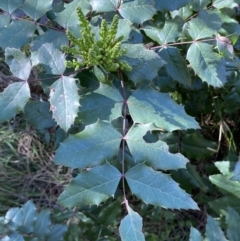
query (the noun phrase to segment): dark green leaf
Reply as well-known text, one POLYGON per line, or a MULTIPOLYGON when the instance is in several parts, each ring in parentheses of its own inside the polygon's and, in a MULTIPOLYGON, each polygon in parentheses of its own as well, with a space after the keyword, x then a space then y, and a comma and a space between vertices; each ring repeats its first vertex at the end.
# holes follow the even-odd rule
POLYGON ((93 10, 99 12, 107 12, 116 11, 118 6, 118 0, 90 0, 90 4, 91 4, 93 10))
POLYGON ((26 81, 24 82, 16 82, 11 84, 1 93, 0 94, 0 121, 5 121, 10 119, 15 116, 18 112, 22 110, 29 99, 30 97, 30 91, 28 83, 26 81))
POLYGON ((120 236, 122 241, 145 241, 145 239, 142 230, 142 218, 138 213, 133 211, 128 205, 127 207, 128 215, 124 217, 121 221, 119 229, 120 236))
POLYGON ((193 117, 188 116, 185 112, 183 107, 175 103, 168 94, 162 93, 159 92, 150 87, 144 87, 138 89, 129 97, 128 101, 128 105, 131 116, 136 124, 137 123, 145 124, 153 122, 158 127, 167 131, 171 131, 179 129, 186 129, 191 128, 196 129, 200 127, 193 117))
POLYGON ((125 176, 132 193, 145 202, 145 203, 150 204, 157 206, 161 206, 165 208, 180 209, 198 209, 197 204, 191 199, 190 195, 186 193, 181 189, 179 188, 178 184, 174 181, 172 179, 169 175, 161 173, 162 172, 155 171, 151 168, 144 165, 145 164, 140 164, 128 170, 125 176))
POLYGON ((91 125, 86 126, 85 130, 77 134, 69 136, 60 146, 56 152, 55 159, 56 164, 68 166, 72 168, 84 168, 97 165, 102 163, 107 160, 111 160, 113 157, 117 155, 122 137, 120 133, 110 124, 102 121, 98 121, 91 125))
POLYGON ((222 23, 220 18, 215 14, 210 14, 206 11, 200 11, 197 17, 190 20, 187 24, 187 28, 190 35, 193 39, 194 40, 201 39, 209 37, 212 37, 221 27, 222 23))
POLYGON ((226 222, 228 227, 227 232, 227 236, 229 240, 234 241, 238 241, 240 236, 240 228, 239 230, 240 217, 238 213, 233 209, 229 207, 228 206, 228 211, 226 217, 226 222))
POLYGON ((154 1, 152 0, 136 0, 134 1, 126 1, 122 2, 122 3, 118 9, 118 10, 122 17, 128 20, 133 23, 140 24, 152 18, 152 17, 156 12, 156 10, 154 6, 154 1))
POLYGON ((202 241, 203 239, 199 231, 196 229, 192 227, 191 226, 190 233, 190 237, 189 241, 202 241))
POLYGON ((24 1, 25 0, 3 0, 5 1, 0 1, 0 8, 4 10, 5 11, 10 14, 18 8, 19 8, 24 1))
POLYGON ((143 82, 148 81, 152 81, 158 74, 159 69, 163 66, 163 62, 159 55, 152 50, 149 50, 145 48, 142 44, 123 44, 122 46, 127 49, 127 52, 122 59, 127 61, 132 67, 133 68, 131 72, 126 72, 126 75, 136 84, 140 84, 143 82))
POLYGON ((22 52, 18 49, 12 48, 6 48, 5 53, 5 60, 7 64, 8 64, 13 75, 23 80, 28 80, 28 78, 31 72, 31 63, 29 58, 22 52))
POLYGON ((118 184, 121 178, 121 173, 113 166, 107 163, 106 164, 94 167, 87 171, 87 170, 82 172, 75 178, 71 182, 65 189, 63 193, 60 196, 59 200, 61 204, 68 207, 72 207, 88 205, 99 205, 99 204, 115 194, 118 184))
POLYGON ((54 47, 53 43, 46 43, 41 46, 42 47, 38 50, 38 54, 39 62, 43 64, 48 65, 51 69, 51 73, 55 75, 62 75, 64 72, 66 67, 64 63, 65 61, 65 54, 63 53, 59 50, 55 48, 54 47))
POLYGON ((48 11, 52 9, 52 0, 33 0, 35 1, 29 0, 25 0, 23 5, 21 8, 25 13, 36 21, 37 20, 41 17, 48 11))
POLYGON ((191 85, 191 77, 187 67, 187 64, 185 60, 179 52, 177 48, 167 47, 169 48, 164 48, 159 51, 159 54, 162 59, 166 62, 166 65, 165 65, 167 73, 175 80, 184 85, 191 85))
POLYGON ((0 31, 0 46, 4 49, 8 47, 19 48, 30 42, 30 41, 33 36, 36 26, 33 22, 25 21, 13 20, 10 25, 6 28, 1 28, 0 31))
POLYGON ((26 105, 24 109, 25 117, 28 123, 34 126, 38 129, 39 132, 44 133, 45 133, 46 129, 47 129, 54 126, 55 125, 55 121, 52 118, 52 114, 50 111, 50 105, 48 102, 42 101, 30 100, 26 105))
POLYGON ((140 125, 135 125, 131 128, 127 134, 126 138, 129 149, 136 163, 147 161, 145 162, 155 169, 161 169, 166 170, 173 169, 186 168, 187 159, 179 153, 177 154, 171 154, 168 149, 167 143, 160 141, 153 143, 148 143, 144 141, 143 136, 149 131, 158 129, 152 124, 142 124, 140 125))
POLYGON ((163 1, 157 0, 155 4, 156 7, 158 11, 170 11, 177 10, 182 7, 183 7, 188 4, 188 3, 192 1, 190 0, 169 0, 163 1))
POLYGON ((221 87, 225 84, 226 80, 226 72, 225 68, 224 63, 221 57, 213 51, 212 46, 206 43, 199 43, 195 42, 197 43, 192 44, 188 50, 187 54, 187 58, 190 63, 191 66, 196 73, 202 80, 215 87, 221 87))
POLYGON ((208 240, 215 241, 227 241, 227 240, 224 235, 224 234, 219 225, 212 217, 208 215, 206 229, 206 235, 208 239, 208 240))
POLYGON ((122 111, 123 99, 119 91, 114 87, 103 84, 100 84, 99 88, 95 91, 94 92, 83 95, 80 100, 81 105, 79 111, 79 117, 80 121, 85 123, 87 124, 91 124, 99 120, 97 119, 110 121, 119 117, 122 115, 122 111))
POLYGON ((60 126, 60 127, 66 131, 67 131, 74 122, 76 116, 77 116, 79 105, 79 101, 78 88, 76 84, 76 79, 70 77, 64 76, 61 77, 61 78, 54 82, 50 88, 50 98, 49 100, 51 105, 50 109, 51 109, 53 113, 53 117, 60 126))
POLYGON ((33 234, 41 240, 42 239, 47 235, 50 233, 50 227, 51 223, 50 216, 51 212, 47 209, 45 209, 40 212, 40 213, 37 214, 37 218, 34 224, 33 234))

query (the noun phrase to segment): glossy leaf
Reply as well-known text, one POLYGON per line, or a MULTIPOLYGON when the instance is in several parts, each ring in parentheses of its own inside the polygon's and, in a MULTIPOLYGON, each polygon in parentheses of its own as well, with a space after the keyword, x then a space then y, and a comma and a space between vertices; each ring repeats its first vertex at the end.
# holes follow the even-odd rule
POLYGON ((145 239, 142 230, 142 219, 140 215, 137 212, 133 211, 128 205, 127 209, 128 213, 121 221, 119 229, 120 236, 122 241, 144 241, 145 239))
POLYGON ((127 61, 132 67, 132 71, 126 73, 130 80, 132 80, 135 84, 139 84, 146 81, 152 81, 158 74, 159 69, 163 66, 163 62, 159 55, 152 50, 149 50, 145 48, 142 44, 123 44, 122 46, 127 49, 127 52, 122 59, 127 61))
POLYGON ((77 116, 79 105, 79 101, 78 88, 75 79, 70 77, 64 76, 63 76, 52 84, 50 88, 50 99, 49 99, 51 107, 50 106, 51 111, 52 109, 53 117, 60 126, 60 127, 66 131, 67 131, 74 122, 76 116, 77 116))
POLYGON ((5 11, 10 14, 14 11, 21 6, 24 1, 25 0, 3 0, 5 1, 0 1, 0 8, 4 10, 5 11))
POLYGON ((169 75, 170 76, 175 80, 184 85, 188 85, 187 86, 191 85, 191 76, 188 70, 186 61, 185 60, 181 55, 178 50, 177 48, 167 47, 169 48, 164 48, 159 51, 159 54, 162 59, 166 62, 166 70, 169 75))
POLYGON ((68 229, 68 226, 60 224, 56 224, 52 226, 49 233, 46 236, 46 240, 51 241, 65 241, 64 236, 68 229))
POLYGON ((231 177, 231 180, 236 181, 240 181, 240 161, 238 161, 235 166, 233 174, 233 177, 231 177))
POLYGON ((208 240, 215 241, 227 241, 227 240, 224 235, 224 234, 219 225, 212 217, 208 215, 207 220, 206 231, 206 235, 208 239, 208 240))
POLYGON ((189 241, 202 241, 203 239, 199 231, 196 229, 192 227, 191 226, 190 232, 190 236, 189 241))
POLYGON ((43 239, 44 237, 50 233, 50 227, 51 223, 50 216, 51 212, 49 211, 51 210, 45 209, 39 213, 37 214, 37 218, 34 224, 33 230, 33 234, 39 238, 39 239, 43 239))
POLYGON ((166 143, 161 141, 160 140, 154 143, 148 143, 144 141, 143 136, 149 131, 158 129, 152 124, 142 124, 140 125, 133 125, 127 134, 126 138, 129 149, 136 163, 145 162, 149 165, 155 169, 161 169, 166 170, 173 169, 186 168, 187 159, 179 153, 177 154, 171 154, 168 149, 169 149, 166 143))
POLYGON ((81 105, 79 109, 79 117, 80 121, 87 124, 91 124, 99 120, 97 119, 110 121, 117 118, 121 116, 122 114, 123 99, 119 91, 114 87, 108 85, 102 84, 100 84, 99 88, 93 92, 89 93, 86 94, 81 96, 80 101, 81 105))
POLYGON ((191 128, 196 129, 200 127, 193 117, 188 116, 185 112, 183 107, 175 103, 168 94, 159 92, 150 87, 145 87, 143 88, 139 88, 135 91, 133 93, 129 98, 127 102, 131 116, 134 122, 137 123, 145 124, 153 122, 158 127, 162 129, 170 132, 174 130, 181 129, 186 129, 191 128))
POLYGON ((239 6, 237 5, 238 1, 230 0, 214 0, 213 3, 213 5, 214 7, 219 9, 224 8, 231 8, 239 6))
POLYGON ((0 240, 2 241, 25 241, 23 237, 21 237, 23 236, 17 233, 13 233, 8 236, 5 236, 5 237, 0 240))
POLYGON ((4 49, 8 47, 11 48, 19 48, 29 43, 33 35, 36 28, 36 26, 34 23, 27 21, 23 21, 13 20, 10 25, 6 28, 1 28, 0 31, 0 47, 4 49))
POLYGON ((193 43, 188 50, 187 54, 187 58, 190 63, 191 66, 195 72, 202 80, 203 81, 215 87, 222 87, 226 82, 226 73, 224 63, 221 57, 213 51, 212 46, 206 43, 193 43))
POLYGON ((5 53, 5 62, 9 65, 10 69, 14 76, 19 78, 23 80, 28 80, 28 78, 31 72, 31 64, 30 60, 23 52, 18 49, 12 48, 6 48, 5 53))
POLYGON ((240 217, 238 213, 233 209, 228 207, 228 211, 226 217, 226 222, 228 227, 227 232, 227 236, 229 240, 234 241, 238 241, 240 236, 240 232, 239 225, 238 225, 240 222, 240 217))
POLYGON ((221 19, 215 14, 210 14, 206 11, 200 11, 197 17, 190 20, 187 25, 187 28, 190 35, 193 39, 194 40, 201 39, 209 37, 211 37, 221 28, 222 22, 221 24, 221 19))
POLYGON ((46 43, 41 46, 42 47, 38 50, 38 54, 39 62, 45 65, 48 65, 51 69, 51 73, 55 75, 62 75, 64 72, 66 67, 64 63, 65 61, 65 55, 59 50, 55 48, 54 49, 53 43, 46 43))
POLYGON ((88 205, 99 205, 99 204, 115 194, 118 184, 121 178, 121 173, 113 166, 107 163, 106 164, 94 167, 89 170, 84 171, 80 173, 77 177, 72 180, 70 184, 66 187, 64 191, 59 198, 59 202, 63 205, 69 207, 81 206, 88 205))
POLYGON ((93 10, 99 12, 107 12, 116 11, 118 6, 118 0, 90 0, 90 4, 91 4, 93 10))
POLYGON ((48 11, 52 9, 52 0, 33 0, 35 1, 29 0, 25 0, 23 5, 21 8, 25 13, 36 21, 37 20, 41 17, 48 11))
POLYGON ((15 116, 18 112, 22 110, 29 99, 30 97, 30 91, 29 86, 27 82, 16 82, 11 84, 1 93, 0 94, 0 121, 5 121, 9 120, 15 116))
POLYGON ((190 3, 191 7, 192 10, 197 12, 201 10, 202 10, 208 6, 208 3, 209 5, 211 1, 209 0, 195 0, 190 3))
POLYGON ((24 216, 20 208, 12 208, 6 213, 5 220, 9 223, 7 223, 9 227, 11 227, 12 230, 17 230, 17 228, 21 226, 23 222, 24 218, 24 216))
POLYGON ((167 1, 155 1, 155 5, 158 11, 171 11, 180 9, 180 8, 185 6, 190 2, 192 1, 190 0, 169 0, 167 1))
POLYGON ((121 140, 121 135, 111 124, 101 121, 97 121, 95 124, 89 125, 81 132, 77 134, 69 136, 60 146, 56 152, 55 159, 55 163, 59 165, 63 165, 68 166, 72 168, 85 168, 101 164, 107 160, 111 160, 118 152, 121 140))
POLYGON ((161 173, 162 172, 155 171, 151 168, 144 165, 144 164, 140 164, 128 170, 125 176, 128 184, 130 188, 131 192, 147 204, 151 204, 155 206, 160 206, 165 208, 184 209, 198 209, 197 205, 191 198, 189 194, 185 193, 179 186, 169 175, 161 173))
POLYGON ((156 12, 156 10, 154 6, 154 1, 152 0, 136 0, 134 1, 126 1, 122 2, 122 3, 118 9, 118 10, 122 17, 128 20, 133 23, 140 24, 152 18, 152 17, 156 12))

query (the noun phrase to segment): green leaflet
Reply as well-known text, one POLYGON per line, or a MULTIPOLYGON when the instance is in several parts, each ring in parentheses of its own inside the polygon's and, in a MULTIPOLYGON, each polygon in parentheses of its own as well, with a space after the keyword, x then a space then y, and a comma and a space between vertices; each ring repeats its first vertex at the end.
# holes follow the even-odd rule
POLYGON ((198 42, 191 44, 191 45, 188 50, 187 55, 187 59, 190 63, 191 66, 195 72, 202 80, 203 81, 215 87, 222 87, 226 82, 226 72, 224 64, 224 62, 220 56, 214 52, 212 46, 206 43, 197 43, 198 42))
POLYGON ((161 173, 162 172, 155 171, 151 168, 143 164, 138 165, 133 167, 127 171, 126 175, 126 179, 132 193, 146 203, 166 208, 183 209, 198 209, 197 205, 191 198, 189 194, 185 193, 178 185, 169 175, 161 173))
POLYGON ((67 133, 67 131, 74 122, 75 119, 77 115, 79 106, 79 101, 78 88, 76 83, 76 79, 67 76, 63 76, 57 80, 51 85, 50 90, 50 109, 53 113, 53 117, 63 130, 64 129, 67 133))
POLYGON ((0 94, 0 121, 5 121, 9 120, 15 116, 18 112, 22 110, 29 99, 30 97, 30 91, 28 83, 25 81, 23 82, 16 82, 11 84, 1 93, 0 94))
POLYGON ((83 131, 77 134, 69 136, 60 146, 56 152, 55 159, 56 164, 68 166, 72 168, 85 168, 93 166, 98 165, 108 160, 110 160, 118 154, 120 144, 122 135, 109 123, 104 122, 99 120, 95 123, 87 126, 83 131))
POLYGON ((107 163, 106 164, 94 167, 89 170, 84 171, 79 174, 76 178, 74 178, 61 195, 59 199, 60 203, 68 207, 73 207, 87 205, 98 205, 102 202, 107 200, 109 197, 114 196, 119 182, 121 178, 121 173, 113 166, 107 163))
POLYGON ((136 212, 134 212, 129 206, 127 207, 128 215, 124 217, 121 221, 120 227, 119 228, 120 236, 122 241, 143 241, 145 240, 144 236, 142 232, 142 219, 140 215, 136 212))

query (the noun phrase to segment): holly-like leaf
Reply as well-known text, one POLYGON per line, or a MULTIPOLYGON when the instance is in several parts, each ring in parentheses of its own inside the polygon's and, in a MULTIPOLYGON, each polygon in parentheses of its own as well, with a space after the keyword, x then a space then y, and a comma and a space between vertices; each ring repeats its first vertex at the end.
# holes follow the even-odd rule
POLYGON ((214 13, 210 14, 206 11, 200 11, 197 17, 190 20, 187 24, 187 28, 189 33, 193 40, 201 39, 209 37, 212 37, 221 27, 222 23, 220 18, 214 13))
POLYGON ((122 137, 120 133, 109 123, 98 121, 91 125, 86 126, 85 130, 79 133, 74 135, 70 135, 60 146, 56 152, 55 159, 55 163, 59 165, 63 165, 68 166, 72 168, 86 168, 92 166, 99 165, 107 160, 111 160, 113 157, 117 155, 122 137))
POLYGON ((188 85, 187 86, 191 85, 191 76, 188 70, 186 61, 185 60, 179 52, 177 48, 167 47, 169 48, 164 48, 159 51, 159 54, 162 59, 166 62, 166 65, 165 65, 167 73, 175 80, 184 85, 188 85))
POLYGON ((227 240, 224 235, 224 234, 219 225, 212 217, 208 215, 207 217, 206 234, 206 238, 207 236, 208 240, 215 241, 227 241, 227 240))
POLYGON ((84 171, 80 173, 77 177, 73 179, 60 196, 59 201, 61 204, 67 207, 72 207, 88 205, 99 205, 99 204, 115 194, 118 185, 121 178, 121 173, 113 166, 107 163, 106 164, 98 166, 92 168, 88 171, 84 171))
POLYGON ((36 21, 37 20, 41 17, 48 11, 52 9, 52 0, 33 0, 35 1, 29 0, 25 0, 23 5, 21 8, 25 13, 36 21))
POLYGON ((110 121, 119 117, 122 115, 122 111, 123 99, 119 91, 114 87, 108 85, 102 84, 100 84, 99 88, 93 92, 92 93, 88 93, 82 96, 81 96, 80 100, 81 106, 79 109, 79 119, 83 122, 87 124, 91 124, 99 120, 97 119, 110 121))
POLYGON ((228 211, 226 217, 226 222, 228 227, 227 232, 227 236, 229 240, 234 241, 238 241, 240 236, 240 232, 239 225, 238 225, 240 222, 240 217, 238 213, 233 209, 229 207, 228 206, 228 211))
POLYGON ((0 240, 2 241, 25 241, 22 235, 18 233, 13 233, 9 235, 4 237, 4 238, 0 240))
POLYGON ((76 116, 77 116, 79 105, 79 101, 78 88, 76 83, 76 79, 67 76, 63 76, 54 82, 50 88, 50 98, 49 100, 51 105, 50 109, 51 109, 53 113, 53 117, 60 126, 60 127, 66 131, 67 131, 74 122, 76 116))
POLYGON ((14 11, 21 6, 24 1, 25 0, 3 0, 5 1, 0 1, 0 9, 2 9, 8 13, 10 14, 14 11))
POLYGON ((92 9, 93 11, 102 12, 107 12, 116 11, 116 10, 118 6, 118 2, 120 1, 116 0, 90 0, 90 5, 91 3, 92 9))
POLYGON ((59 50, 55 48, 54 47, 53 43, 46 43, 41 46, 42 47, 38 50, 38 54, 39 62, 45 65, 50 66, 51 70, 51 73, 55 75, 62 75, 64 72, 66 67, 64 63, 65 61, 65 54, 63 53, 59 50))
POLYGON ((24 109, 25 117, 28 123, 36 127, 40 133, 45 133, 46 129, 47 129, 54 126, 56 124, 54 120, 52 118, 52 114, 50 111, 50 105, 48 102, 42 101, 30 100, 26 105, 24 109))
POLYGON ((120 5, 120 9, 119 7, 118 10, 122 17, 128 20, 133 23, 140 24, 152 18, 152 17, 156 12, 157 11, 154 6, 154 1, 152 0, 136 0, 134 1, 125 1, 120 5))
POLYGON ((158 11, 171 11, 180 9, 180 8, 185 6, 190 2, 192 1, 190 0, 172 0, 162 1, 158 0, 160 1, 155 1, 155 6, 158 11))
POLYGON ((40 213, 37 214, 37 218, 34 224, 33 230, 33 234, 39 239, 43 239, 46 235, 50 233, 50 229, 51 223, 50 216, 51 212, 47 209, 43 209, 40 213))
POLYGON ((1 28, 0 31, 0 46, 4 49, 8 47, 11 48, 19 48, 30 42, 36 28, 36 26, 33 22, 25 21, 13 20, 10 25, 6 28, 1 28))
POLYGON ((151 168, 144 165, 144 164, 140 164, 128 170, 125 176, 128 184, 132 193, 145 202, 145 203, 154 205, 155 206, 160 206, 165 208, 180 209, 198 209, 197 205, 191 198, 189 194, 185 193, 179 186, 169 175, 161 173, 162 172, 155 171, 151 168))
POLYGON ((24 218, 24 216, 20 208, 12 208, 6 213, 5 220, 7 221, 7 225, 13 230, 17 230, 17 228, 18 228, 22 225, 24 218))
POLYGON ((196 229, 192 227, 191 226, 190 232, 190 236, 189 241, 202 241, 203 239, 199 231, 196 229))
POLYGON ((13 48, 6 48, 5 53, 5 62, 9 65, 10 69, 10 70, 13 74, 15 76, 23 80, 27 80, 31 72, 31 64, 30 60, 21 50, 13 48))
POLYGON ((132 69, 132 71, 126 73, 130 80, 132 80, 135 84, 139 84, 146 81, 152 81, 158 74, 159 69, 163 66, 163 62, 159 55, 152 50, 149 50, 145 48, 142 44, 123 44, 122 47, 127 50, 127 52, 122 59, 126 61, 131 65, 132 69))
POLYGON ((174 102, 168 94, 159 92, 150 87, 143 87, 137 89, 129 98, 127 102, 131 116, 134 122, 137 123, 145 124, 153 122, 158 127, 165 130, 170 132, 174 130, 181 129, 191 129, 189 128, 197 129, 200 127, 193 117, 188 116, 185 112, 183 107, 174 102))
POLYGON ((233 0, 214 0, 212 5, 216 8, 218 9, 225 8, 231 8, 238 7, 238 2, 237 2, 233 0))
POLYGON ((196 12, 200 12, 198 11, 202 10, 207 7, 207 5, 211 3, 211 1, 209 0, 195 0, 191 2, 190 5, 192 10, 196 12))
POLYGON ((64 240, 64 235, 67 231, 68 230, 68 226, 60 224, 55 224, 55 225, 51 227, 50 231, 46 236, 46 240, 51 241, 64 241, 65 239, 64 240))
POLYGON ((128 206, 127 207, 128 215, 124 217, 121 221, 119 229, 120 236, 122 241, 145 241, 145 239, 142 230, 142 218, 138 213, 134 211, 128 206))
POLYGON ((171 154, 168 149, 168 145, 164 142, 160 141, 160 140, 154 143, 148 143, 144 141, 143 136, 149 131, 158 129, 152 124, 143 124, 139 125, 135 125, 131 128, 127 134, 126 138, 129 149, 136 163, 147 161, 145 162, 155 169, 161 169, 166 170, 173 169, 186 168, 187 159, 179 153, 177 154, 171 154))
POLYGON ((11 84, 1 93, 0 94, 0 121, 6 121, 14 117, 18 112, 22 110, 29 99, 30 97, 30 91, 28 83, 26 81, 24 82, 16 82, 11 84))
POLYGON ((218 175, 213 175, 209 177, 210 181, 221 189, 225 191, 226 192, 230 193, 235 196, 239 198, 240 198, 240 183, 238 182, 229 180, 228 177, 225 176, 221 174, 216 174, 218 175))
POLYGON ((224 64, 224 62, 220 56, 213 51, 212 46, 206 43, 198 43, 196 42, 191 45, 188 50, 187 55, 187 59, 190 63, 191 66, 195 72, 202 80, 203 81, 215 87, 222 87, 226 82, 226 72, 224 64))
POLYGON ((167 20, 165 23, 163 28, 161 29, 156 28, 151 26, 143 28, 144 31, 148 37, 149 37, 160 44, 166 44, 171 42, 175 42, 179 35, 180 35, 179 26, 178 22, 175 20, 167 20))

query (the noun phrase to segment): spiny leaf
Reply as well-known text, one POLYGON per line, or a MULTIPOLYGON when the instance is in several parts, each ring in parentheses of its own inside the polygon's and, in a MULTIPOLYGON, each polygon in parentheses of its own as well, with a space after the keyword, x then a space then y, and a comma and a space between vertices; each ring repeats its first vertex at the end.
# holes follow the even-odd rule
POLYGON ((4 49, 8 47, 19 48, 30 42, 30 40, 33 36, 36 26, 33 22, 25 21, 13 20, 10 25, 6 28, 1 28, 0 31, 0 46, 4 49))
POLYGON ((194 40, 201 39, 209 37, 211 37, 220 29, 222 24, 221 19, 216 15, 218 14, 210 14, 206 11, 200 11, 197 17, 190 20, 187 24, 187 28, 190 35, 193 39, 194 40))
POLYGON ((159 54, 162 59, 166 62, 166 70, 169 75, 170 76, 175 80, 184 85, 188 85, 187 86, 191 85, 191 76, 188 70, 186 61, 185 60, 179 52, 177 48, 167 47, 169 48, 164 48, 159 51, 159 54))
POLYGON ((38 50, 38 54, 39 62, 46 65, 50 66, 51 70, 51 73, 55 75, 62 75, 64 72, 66 67, 64 63, 65 61, 65 55, 59 50, 54 48, 54 47, 53 43, 46 43, 41 46, 42 47, 38 50))
POLYGON ((74 135, 70 135, 60 146, 56 152, 55 159, 56 164, 68 166, 72 168, 86 168, 90 166, 94 166, 102 163, 107 160, 111 160, 118 152, 121 140, 121 134, 109 123, 98 121, 91 125, 86 126, 85 130, 79 133, 74 135))
POLYGON ((122 111, 123 99, 119 91, 114 87, 108 85, 102 84, 100 84, 99 88, 93 92, 92 93, 88 93, 82 96, 81 95, 80 103, 81 101, 81 106, 79 110, 79 119, 83 122, 87 124, 91 124, 99 120, 97 119, 110 121, 119 117, 122 115, 122 111))
POLYGON ((64 191, 60 196, 59 200, 61 204, 68 207, 72 207, 88 205, 99 205, 99 204, 115 194, 118 184, 121 178, 121 173, 113 166, 108 163, 91 168, 89 171, 84 171, 80 173, 77 177, 72 180, 70 184, 66 187, 64 191))
POLYGON ((49 235, 51 222, 50 218, 50 214, 51 214, 50 210, 46 209, 44 209, 39 213, 37 214, 37 218, 34 224, 33 233, 36 236, 40 239, 43 239, 48 233, 49 235))
POLYGON ((107 12, 116 11, 116 10, 118 6, 118 2, 120 1, 116 0, 90 0, 90 3, 92 7, 93 11, 102 12, 107 12))
POLYGON ((125 176, 128 184, 132 193, 145 202, 145 203, 166 208, 179 209, 198 209, 197 204, 191 199, 190 195, 184 192, 178 185, 169 175, 161 173, 162 172, 155 171, 151 168, 144 165, 145 164, 140 164, 128 170, 125 176))
POLYGON ((8 64, 13 75, 23 80, 28 80, 28 78, 31 72, 31 64, 30 60, 23 52, 18 49, 12 48, 6 48, 5 53, 5 60, 7 64, 8 64))
POLYGON ((190 237, 189 241, 202 241, 203 239, 199 231, 196 229, 192 227, 191 226, 190 233, 190 237))
POLYGON ((175 103, 168 94, 159 92, 150 87, 142 87, 134 91, 127 101, 130 113, 132 118, 135 123, 139 123, 144 124, 154 122, 155 125, 160 128, 170 132, 177 129, 186 129, 191 128, 196 129, 200 127, 193 117, 188 116, 185 112, 183 107, 175 103))
POLYGON ((11 84, 1 93, 0 94, 0 121, 5 121, 9 120, 16 115, 19 111, 23 110, 24 107, 30 97, 30 91, 28 83, 26 81, 24 82, 16 82, 11 84))
POLYGON ((156 12, 156 10, 154 6, 154 1, 152 0, 137 0, 133 1, 125 1, 121 4, 119 9, 118 10, 122 17, 128 20, 133 23, 140 24, 141 24, 147 20, 151 19, 152 17, 156 12))
POLYGON ((53 117, 60 126, 60 127, 66 131, 68 130, 73 123, 78 112, 79 105, 79 101, 78 88, 76 83, 76 79, 70 77, 64 76, 63 76, 54 82, 50 88, 50 98, 49 100, 51 105, 50 109, 51 109, 53 113, 53 117))
POLYGON ((163 1, 157 0, 159 1, 154 1, 156 2, 155 5, 158 11, 170 11, 177 10, 182 7, 183 7, 188 4, 188 3, 192 1, 190 0, 171 0, 163 1))
POLYGON ((126 138, 129 149, 136 163, 147 161, 145 162, 155 169, 161 169, 166 170, 173 169, 186 168, 187 159, 179 153, 177 154, 171 154, 168 149, 167 143, 160 141, 153 143, 148 143, 144 141, 143 137, 148 131, 157 130, 157 128, 152 124, 142 124, 140 125, 135 125, 131 128, 127 134, 126 138))
POLYGON ((128 215, 124 217, 121 221, 119 229, 120 236, 122 241, 144 241, 145 239, 142 230, 142 219, 140 215, 136 212, 134 212, 128 205, 127 207, 128 215))
POLYGON ((36 21, 37 20, 41 17, 48 11, 52 9, 52 0, 33 0, 35 1, 29 0, 25 0, 23 5, 21 8, 25 13, 36 21))
POLYGON ((190 63, 191 66, 196 73, 202 80, 215 87, 222 87, 226 82, 226 72, 225 68, 224 63, 221 57, 213 51, 212 46, 206 43, 198 43, 196 42, 191 45, 188 50, 187 55, 187 59, 190 63))
POLYGON ((206 235, 208 239, 208 240, 215 241, 227 241, 227 240, 224 235, 224 234, 219 225, 212 217, 208 215, 207 220, 206 231, 206 235))
POLYGON ((9 235, 4 237, 4 238, 0 240, 2 241, 25 241, 21 234, 17 233, 13 233, 9 235))

